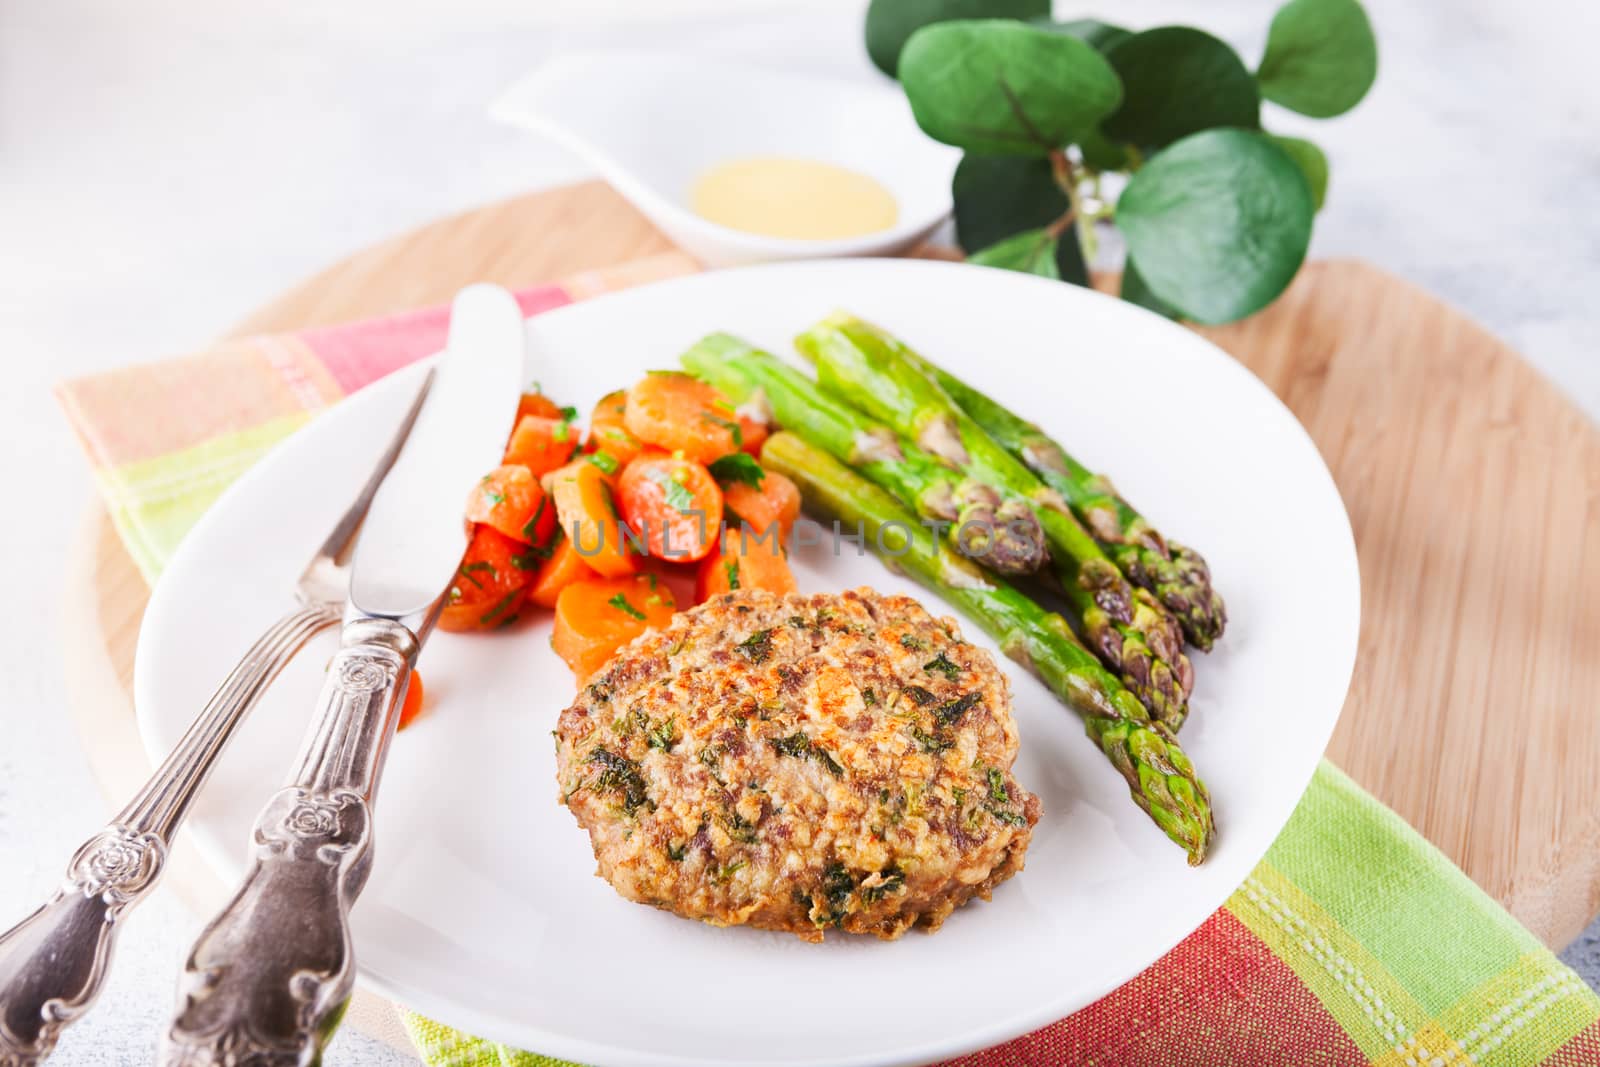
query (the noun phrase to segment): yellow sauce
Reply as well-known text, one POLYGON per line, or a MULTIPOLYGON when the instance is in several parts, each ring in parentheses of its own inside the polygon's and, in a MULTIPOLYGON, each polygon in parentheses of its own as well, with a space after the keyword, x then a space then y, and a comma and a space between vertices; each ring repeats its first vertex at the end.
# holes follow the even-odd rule
POLYGON ((897 222, 898 210, 893 196, 876 180, 847 168, 811 160, 775 156, 742 158, 719 164, 702 173, 693 186, 691 208, 705 219, 734 229, 773 237, 804 240, 820 240, 853 237, 888 229, 897 222))

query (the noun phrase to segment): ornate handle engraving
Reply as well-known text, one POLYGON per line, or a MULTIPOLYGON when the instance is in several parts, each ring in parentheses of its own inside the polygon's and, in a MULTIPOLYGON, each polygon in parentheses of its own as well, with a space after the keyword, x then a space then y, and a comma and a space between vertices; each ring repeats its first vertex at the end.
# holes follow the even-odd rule
POLYGON ((225 680, 169 757, 111 824, 85 843, 69 863, 66 879, 46 904, 0 937, 0 1067, 31 1067, 50 1053, 63 1029, 88 1011, 107 974, 120 918, 151 890, 162 872, 169 841, 229 738, 262 691, 310 636, 338 621, 337 608, 317 603, 288 615, 262 636, 225 680))
POLYGON ((274 795, 257 819, 252 835, 250 866, 238 893, 200 936, 180 978, 178 1010, 162 1044, 161 1061, 169 1067, 303 1067, 317 1063, 353 989, 355 969, 348 914, 366 879, 372 860, 372 800, 418 642, 404 626, 384 620, 361 620, 345 626, 343 650, 332 661, 294 783, 274 795))
POLYGON ((36 1064, 52 1049, 62 1029, 86 1011, 104 979, 112 946, 114 924, 121 913, 139 900, 156 882, 167 851, 160 837, 124 826, 110 826, 86 843, 70 862, 67 878, 47 903, 0 938, 0 1048, 0 1066, 13 1067, 36 1064))

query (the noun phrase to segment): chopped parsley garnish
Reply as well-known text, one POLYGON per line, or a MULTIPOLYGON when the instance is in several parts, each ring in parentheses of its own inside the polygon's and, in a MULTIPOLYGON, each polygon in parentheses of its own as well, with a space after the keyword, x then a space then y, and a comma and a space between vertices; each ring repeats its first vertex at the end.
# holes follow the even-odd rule
POLYGON ((867 706, 876 706, 878 702, 877 696, 873 688, 869 687, 862 691, 862 695, 863 703, 867 706))
POLYGON ((1021 827, 1028 825, 1025 817, 1018 813, 990 807, 989 812, 998 821, 1005 824, 1021 827))
POLYGON ((770 658, 772 650, 772 629, 763 629, 755 632, 735 646, 742 655, 751 663, 760 664, 770 658))
POLYGON ((742 860, 737 860, 723 866, 718 870, 714 876, 715 881, 720 884, 724 884, 731 880, 736 872, 746 866, 746 861, 742 860))
POLYGON ((525 552, 516 554, 511 557, 511 562, 517 569, 525 571, 537 570, 542 563, 550 559, 553 554, 553 546, 530 545, 525 552))
POLYGON ((947 657, 946 653, 941 651, 934 659, 923 665, 923 671, 930 673, 941 673, 947 678, 954 680, 961 674, 961 668, 947 657))
POLYGON ((738 561, 729 561, 722 564, 727 582, 730 590, 736 590, 740 588, 740 569, 738 561))
POLYGON ((990 768, 987 773, 987 777, 990 798, 998 803, 1008 803, 1010 799, 1009 792, 1005 784, 1003 773, 997 768, 990 768))
POLYGON ((689 511, 693 506, 693 496, 681 482, 663 472, 657 467, 652 466, 647 468, 647 477, 663 490, 666 502, 671 507, 681 513, 689 511))
POLYGON ((542 496, 533 515, 524 526, 522 532, 529 542, 536 542, 538 538, 538 527, 542 518, 545 514, 550 502, 548 496, 542 496))
POLYGON ((459 569, 459 574, 480 589, 484 588, 483 583, 473 575, 477 573, 487 572, 491 577, 497 576, 496 568, 490 563, 486 561, 479 561, 462 565, 459 569))
POLYGON ((571 432, 571 424, 579 416, 576 408, 569 406, 560 409, 560 422, 552 436, 555 441, 564 442, 569 439, 571 432))
POLYGON ((911 729, 911 734, 924 752, 935 753, 945 751, 953 746, 953 741, 929 733, 914 725, 911 729))
POLYGON ((981 701, 981 692, 974 690, 955 700, 945 703, 934 709, 933 714, 936 723, 941 726, 950 726, 959 721, 965 713, 981 701))
POLYGON ((756 827, 736 812, 729 810, 723 812, 719 819, 724 829, 733 840, 748 844, 755 843, 759 840, 756 827))
POLYGON ((687 843, 679 844, 668 844, 666 850, 667 858, 672 862, 681 862, 685 857, 688 847, 687 843))
POLYGON ((922 707, 934 702, 937 698, 926 688, 915 685, 909 685, 903 688, 902 692, 914 702, 922 707))
POLYGON ((911 634, 905 634, 900 637, 899 642, 904 648, 913 651, 924 651, 927 647, 922 640, 911 634))
POLYGON ((803 732, 798 731, 786 737, 768 739, 768 743, 778 754, 800 759, 813 759, 823 766, 826 771, 835 778, 843 778, 843 769, 827 750, 817 745, 803 732))
POLYGON ((880 873, 881 881, 876 885, 863 887, 861 895, 864 901, 870 903, 880 900, 888 894, 904 890, 905 874, 897 868, 891 867, 880 873))
POLYGON ((589 757, 588 764, 602 768, 593 781, 592 788, 598 792, 611 792, 619 794, 622 806, 626 814, 632 815, 642 806, 654 807, 647 794, 646 783, 636 764, 631 761, 604 748, 598 748, 589 757))
POLYGON ((523 591, 519 588, 505 595, 486 613, 480 617, 480 623, 484 625, 491 625, 497 622, 508 623, 516 618, 515 612, 507 614, 512 605, 519 599, 523 591))
POLYGON ((747 453, 741 451, 724 456, 712 462, 708 470, 719 483, 742 483, 759 490, 765 480, 765 472, 758 462, 747 453))
POLYGON ((647 734, 649 747, 664 752, 669 751, 676 740, 675 719, 669 718, 661 723, 653 726, 649 729, 647 734))
POLYGON ((598 451, 588 455, 586 460, 609 475, 616 473, 620 468, 619 461, 609 453, 602 451, 598 451))
POLYGON ((606 601, 608 605, 622 612, 639 621, 645 621, 647 618, 646 614, 640 611, 631 604, 623 593, 618 593, 606 601))
POLYGON ((491 488, 484 488, 483 493, 485 501, 492 507, 496 507, 504 503, 506 499, 504 494, 497 489, 491 488))

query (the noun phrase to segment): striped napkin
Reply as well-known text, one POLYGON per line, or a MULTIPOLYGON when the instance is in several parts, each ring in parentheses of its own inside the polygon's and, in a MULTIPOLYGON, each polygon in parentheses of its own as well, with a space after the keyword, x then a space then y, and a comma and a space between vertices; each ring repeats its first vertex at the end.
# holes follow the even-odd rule
MULTIPOLYGON (((1225 906, 1147 971, 1087 1009, 1012 1042, 950 1062, 961 1067, 1023 1067, 1073 1064, 1119 1067, 1595 1067, 1600 1064, 1600 997, 1417 833, 1332 766, 1324 762, 1279 840, 1225 906)), ((226 342, 199 354, 68 382, 58 390, 123 542, 148 580, 155 580, 189 527, 239 474, 330 403, 443 346, 448 314, 439 308, 355 324, 226 342)), ((540 1067, 564 1062, 485 1041, 402 1009, 402 1020, 423 1059, 438 1067, 540 1067)), ((518 300, 532 315, 599 293, 696 270, 685 256, 670 254, 524 291, 518 300)))

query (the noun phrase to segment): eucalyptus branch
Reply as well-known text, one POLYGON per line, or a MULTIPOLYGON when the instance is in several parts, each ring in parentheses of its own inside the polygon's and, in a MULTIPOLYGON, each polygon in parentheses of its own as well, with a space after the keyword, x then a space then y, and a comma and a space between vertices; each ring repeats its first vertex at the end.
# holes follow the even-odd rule
POLYGON ((1273 18, 1265 53, 1254 73, 1228 44, 1196 28, 1169 25, 1137 33, 1090 19, 1049 23, 1044 0, 996 0, 983 19, 968 19, 972 0, 870 0, 866 32, 869 52, 882 68, 899 76, 918 124, 931 136, 966 151, 953 188, 957 232, 975 262, 1088 284, 1080 250, 1093 257, 1097 225, 1117 225, 1142 286, 1136 300, 1205 323, 1231 322, 1266 306, 1289 284, 1306 256, 1313 219, 1327 185, 1327 159, 1312 142, 1260 132, 1263 98, 1313 117, 1330 117, 1355 107, 1376 78, 1376 45, 1361 0, 1288 0, 1273 18), (1102 195, 1099 178, 1109 171, 1130 176, 1115 206, 1102 195), (1060 243, 1075 224, 1082 235, 1075 248, 1060 243))

